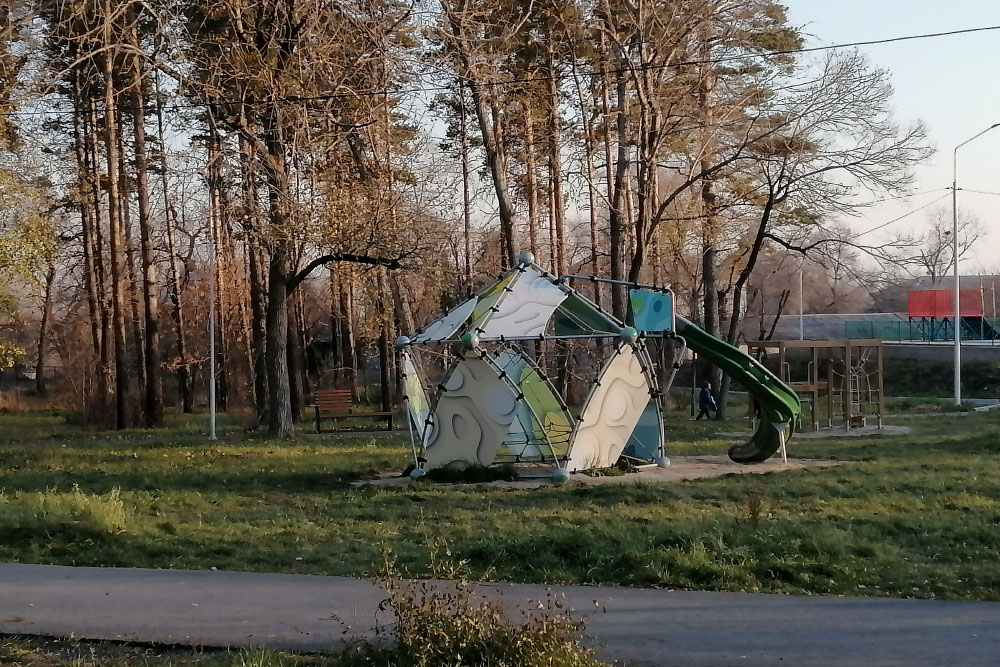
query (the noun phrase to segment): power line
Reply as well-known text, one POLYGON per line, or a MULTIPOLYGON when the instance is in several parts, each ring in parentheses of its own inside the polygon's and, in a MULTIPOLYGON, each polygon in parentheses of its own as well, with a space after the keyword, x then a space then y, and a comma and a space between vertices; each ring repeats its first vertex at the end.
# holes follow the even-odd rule
POLYGON ((957 189, 960 192, 968 192, 972 193, 985 195, 1000 196, 1000 192, 994 192, 977 190, 961 187, 957 189))
MULTIPOLYGON (((552 75, 538 75, 510 78, 492 82, 480 81, 462 77, 481 86, 498 87, 537 82, 557 81, 579 76, 600 76, 701 65, 721 64, 755 58, 770 58, 782 56, 927 39, 1000 30, 1000 25, 994 25, 948 31, 910 35, 829 45, 743 54, 704 59, 674 61, 666 63, 602 69, 552 75)), ((332 92, 308 96, 291 96, 256 100, 251 98, 227 99, 210 102, 195 102, 183 104, 151 105, 144 108, 150 111, 171 111, 237 104, 283 103, 300 104, 305 102, 368 97, 451 91, 451 86, 439 85, 435 86, 419 86, 394 90, 387 88, 372 91, 332 92)), ((35 115, 68 115, 90 112, 82 109, 63 110, 45 110, 0 112, 0 116, 35 115)), ((129 107, 119 107, 119 111, 134 111, 129 107)))
MULTIPOLYGON (((949 197, 948 193, 931 201, 896 218, 887 222, 852 236, 852 240, 856 239, 889 226, 916 213, 929 207, 949 197)), ((952 188, 941 188, 949 190, 952 188)))
POLYGON ((860 205, 861 206, 869 206, 886 202, 913 198, 944 191, 950 191, 952 187, 948 186, 949 187, 944 187, 920 192, 894 196, 870 201, 860 205))

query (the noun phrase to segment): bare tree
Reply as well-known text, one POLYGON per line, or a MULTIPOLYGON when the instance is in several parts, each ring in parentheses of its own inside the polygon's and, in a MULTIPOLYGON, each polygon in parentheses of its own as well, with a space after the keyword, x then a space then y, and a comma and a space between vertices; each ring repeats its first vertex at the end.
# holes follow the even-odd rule
MULTIPOLYGON (((769 115, 770 122, 780 125, 782 130, 753 143, 749 148, 753 157, 749 174, 759 185, 747 195, 746 212, 756 218, 743 240, 739 263, 732 264, 732 306, 726 339, 733 344, 738 336, 742 295, 768 239, 788 249, 803 251, 824 246, 823 239, 804 246, 788 240, 819 224, 827 216, 851 214, 867 204, 854 195, 859 191, 894 194, 907 191, 912 182, 912 167, 930 154, 923 125, 917 124, 901 127, 894 120, 887 72, 872 68, 859 53, 834 51, 827 55, 815 77, 790 87, 784 96, 776 101, 769 115)), ((724 377, 721 394, 725 399, 730 381, 724 377)))
MULTIPOLYGON (((954 225, 952 209, 948 206, 939 206, 930 210, 926 217, 926 228, 914 235, 904 235, 904 239, 910 241, 915 248, 912 254, 899 257, 899 262, 911 272, 917 270, 930 278, 932 285, 936 285, 944 279, 954 265, 955 248, 956 244, 952 238, 954 225)), ((964 258, 967 254, 985 234, 985 227, 980 219, 974 215, 962 210, 958 210, 958 254, 960 259, 964 258)))

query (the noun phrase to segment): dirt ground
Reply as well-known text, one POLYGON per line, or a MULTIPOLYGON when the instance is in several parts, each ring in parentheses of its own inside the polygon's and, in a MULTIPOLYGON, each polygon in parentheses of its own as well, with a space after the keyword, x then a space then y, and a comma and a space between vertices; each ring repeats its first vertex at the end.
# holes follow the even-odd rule
MULTIPOLYGON (((843 427, 823 428, 817 431, 809 430, 797 431, 794 436, 794 440, 807 439, 851 438, 860 437, 869 437, 878 435, 889 436, 909 435, 914 431, 911 427, 884 424, 880 429, 874 425, 852 428, 848 430, 843 427)), ((722 437, 745 438, 751 436, 752 432, 731 432, 717 434, 722 437)))
MULTIPOLYGON (((706 455, 702 456, 671 456, 671 465, 666 468, 650 467, 631 474, 599 476, 572 474, 567 485, 589 485, 669 482, 733 475, 758 474, 802 469, 814 467, 828 467, 838 465, 840 461, 789 458, 784 464, 779 456, 762 463, 750 465, 742 465, 734 462, 724 455, 706 455)), ((514 482, 500 481, 490 482, 485 485, 501 488, 534 488, 554 484, 546 477, 533 478, 525 476, 514 482)), ((373 485, 378 486, 407 486, 411 481, 394 473, 388 472, 376 479, 357 482, 355 486, 373 485)))

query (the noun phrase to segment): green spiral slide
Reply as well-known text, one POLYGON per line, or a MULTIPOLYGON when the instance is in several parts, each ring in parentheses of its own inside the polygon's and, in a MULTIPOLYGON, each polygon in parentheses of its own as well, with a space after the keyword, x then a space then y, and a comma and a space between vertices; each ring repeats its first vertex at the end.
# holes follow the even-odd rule
POLYGON ((750 395, 757 400, 761 410, 757 429, 748 442, 735 444, 729 448, 729 456, 733 461, 745 464, 762 462, 771 457, 789 439, 800 425, 802 406, 797 394, 757 360, 724 341, 714 337, 682 317, 676 316, 675 332, 685 340, 688 348, 707 359, 745 387, 750 395))

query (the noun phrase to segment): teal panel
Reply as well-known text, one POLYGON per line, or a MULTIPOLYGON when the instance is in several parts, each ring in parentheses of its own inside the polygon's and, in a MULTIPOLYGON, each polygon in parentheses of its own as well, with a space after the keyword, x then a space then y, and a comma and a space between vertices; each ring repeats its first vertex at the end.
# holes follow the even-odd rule
POLYGON ((641 331, 655 332, 671 330, 673 318, 673 302, 671 293, 642 289, 631 289, 629 292, 630 302, 635 328, 641 331))
POLYGON ((659 455, 659 450, 663 432, 657 404, 651 400, 647 405, 625 447, 623 454, 632 457, 642 459, 652 459, 659 455))

